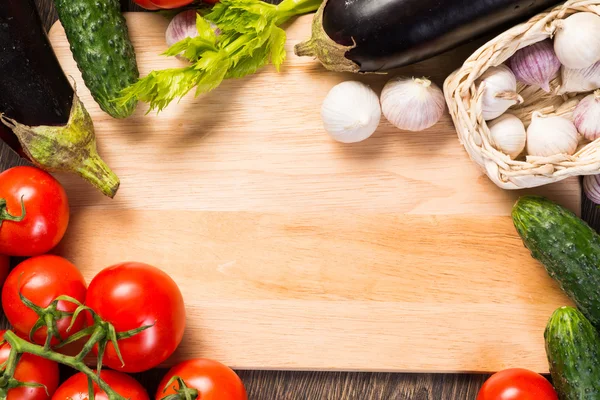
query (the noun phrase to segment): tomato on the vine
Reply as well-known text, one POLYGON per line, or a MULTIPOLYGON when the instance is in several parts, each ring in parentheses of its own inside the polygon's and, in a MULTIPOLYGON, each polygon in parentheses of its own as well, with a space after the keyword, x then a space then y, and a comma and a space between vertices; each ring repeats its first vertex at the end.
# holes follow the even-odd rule
POLYGON ((158 388, 156 395, 156 400, 160 400, 169 395, 176 394, 178 389, 181 389, 177 382, 168 383, 175 377, 179 377, 183 380, 187 388, 198 390, 198 399, 205 400, 247 400, 247 394, 244 386, 238 375, 230 368, 216 361, 208 359, 193 359, 181 363, 173 367, 162 380, 158 388))
MULTIPOLYGON (((103 380, 116 392, 129 400, 150 400, 145 388, 133 378, 123 373, 107 370, 102 370, 99 377, 103 380)), ((89 396, 88 389, 88 380, 86 375, 82 373, 77 373, 65 381, 58 389, 51 400, 88 400, 89 396)), ((94 396, 95 400, 108 400, 106 393, 99 388, 95 383, 94 386, 94 396)))
MULTIPOLYGON (((28 336, 39 317, 33 310, 26 306, 20 298, 19 293, 38 307, 45 308, 61 295, 67 295, 83 303, 86 296, 86 282, 77 267, 64 258, 54 255, 43 255, 30 258, 22 262, 11 271, 2 290, 2 305, 7 318, 18 333, 28 336)), ((66 332, 72 319, 68 317, 60 319, 57 323, 58 332, 63 339, 80 330, 86 319, 82 316, 77 319, 70 332, 66 332)), ((48 329, 44 326, 34 334, 34 341, 39 344, 45 344, 48 329)), ((78 307, 71 302, 59 301, 57 307, 59 311, 72 312, 78 307)), ((55 339, 51 342, 55 345, 59 341, 55 339)))
MULTIPOLYGON (((48 400, 56 390, 59 382, 59 371, 58 366, 55 362, 27 353, 23 353, 16 367, 13 377, 20 382, 31 382, 38 383, 46 387, 20 387, 14 388, 8 391, 6 400, 48 400)), ((7 342, 0 346, 0 364, 5 363, 8 359, 11 348, 7 342)), ((0 331, 0 339, 3 338, 5 331, 0 331)))
POLYGON ((540 375, 534 372, 524 369, 515 368, 502 371, 491 376, 483 385, 478 395, 477 400, 558 400, 558 396, 550 382, 540 375))
POLYGON ((55 247, 64 236, 69 220, 69 210, 68 201, 65 190, 57 180, 45 171, 32 167, 22 166, 12 168, 0 173, 0 254, 12 256, 31 256, 43 254, 55 247))
MULTIPOLYGON (((128 262, 106 268, 97 274, 90 283, 86 298, 86 305, 91 308, 104 320, 112 324, 117 332, 125 332, 142 327, 150 326, 149 328, 130 338, 119 340, 118 344, 124 361, 124 367, 119 360, 112 343, 108 343, 102 364, 114 369, 127 372, 141 372, 157 366, 173 354, 183 337, 185 326, 185 308, 182 295, 177 285, 169 275, 157 268, 143 263, 128 262)), ((88 325, 93 323, 92 317, 88 313, 88 325)), ((96 345, 94 352, 98 350, 96 345)))

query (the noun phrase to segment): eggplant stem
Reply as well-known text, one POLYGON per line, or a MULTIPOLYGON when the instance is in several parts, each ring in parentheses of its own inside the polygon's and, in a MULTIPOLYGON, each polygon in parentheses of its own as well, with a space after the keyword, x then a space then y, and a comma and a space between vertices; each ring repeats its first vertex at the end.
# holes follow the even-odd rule
POLYGON ((314 17, 312 27, 312 37, 307 41, 300 43, 295 46, 294 51, 297 56, 306 56, 317 57, 322 64, 329 70, 340 72, 352 72, 356 73, 361 72, 358 64, 346 57, 346 53, 357 46, 354 42, 352 46, 344 46, 337 43, 328 36, 323 27, 323 13, 328 0, 324 0, 314 17))
POLYGON ((294 49, 295 54, 300 57, 316 57, 317 55, 316 51, 315 50, 315 44, 313 39, 312 38, 308 40, 300 43, 295 46, 294 49))
POLYGON ((83 178, 99 189, 105 195, 111 198, 114 198, 120 185, 120 180, 116 175, 100 157, 94 149, 94 153, 87 158, 83 160, 82 164, 77 169, 77 173, 83 178))
POLYGON ((0 113, 0 120, 14 132, 28 157, 38 166, 49 171, 56 171, 75 172, 87 180, 107 196, 113 198, 119 186, 119 179, 110 169, 99 156, 97 152, 94 128, 92 119, 75 93, 69 120, 65 126, 27 126, 0 113))

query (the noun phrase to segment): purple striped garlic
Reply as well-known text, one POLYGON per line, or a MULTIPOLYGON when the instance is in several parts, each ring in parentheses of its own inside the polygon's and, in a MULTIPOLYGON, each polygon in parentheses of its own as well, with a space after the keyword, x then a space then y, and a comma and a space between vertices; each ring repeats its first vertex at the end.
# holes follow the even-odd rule
POLYGON ((573 120, 578 132, 584 136, 588 140, 593 141, 600 138, 600 90, 596 90, 594 93, 587 96, 579 102, 573 114, 573 120))
POLYGON ((525 84, 539 87, 545 91, 550 93, 550 82, 557 77, 561 67, 561 63, 555 53, 553 43, 549 40, 544 40, 519 50, 511 57, 508 63, 511 69, 519 81, 525 84))
POLYGON ((583 178, 583 185, 584 191, 586 195, 590 200, 596 204, 600 204, 600 175, 588 175, 583 178))

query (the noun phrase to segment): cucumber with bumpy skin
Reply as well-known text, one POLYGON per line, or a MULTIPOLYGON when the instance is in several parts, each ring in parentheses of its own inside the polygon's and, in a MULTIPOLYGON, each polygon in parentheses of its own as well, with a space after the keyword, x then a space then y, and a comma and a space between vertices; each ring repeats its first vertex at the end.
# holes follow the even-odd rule
POLYGON ((546 345, 546 349, 552 380, 560 400, 589 400, 600 399, 600 336, 596 330, 581 312, 571 307, 562 307, 555 311, 549 321, 544 334, 546 345))
POLYGON ((125 118, 132 114, 135 109, 136 101, 131 101, 123 105, 114 102, 120 95, 120 91, 137 81, 139 75, 134 48, 129 38, 128 30, 125 19, 120 10, 119 0, 55 0, 56 8, 61 22, 64 28, 75 60, 82 74, 83 78, 93 97, 103 110, 114 118, 125 118))
POLYGON ((550 276, 558 282, 563 290, 576 304, 578 308, 590 321, 596 328, 600 328, 600 236, 589 226, 569 210, 547 199, 541 197, 527 196, 518 200, 513 209, 512 214, 514 224, 525 245, 531 252, 532 256, 543 264, 550 276))

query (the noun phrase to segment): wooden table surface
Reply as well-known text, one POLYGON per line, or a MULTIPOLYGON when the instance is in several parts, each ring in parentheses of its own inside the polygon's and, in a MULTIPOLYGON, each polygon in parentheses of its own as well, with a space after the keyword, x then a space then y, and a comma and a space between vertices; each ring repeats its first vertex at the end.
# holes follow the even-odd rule
MULTIPOLYGON (((314 400, 328 399, 335 400, 341 399, 380 400, 386 399, 403 400, 464 400, 475 399, 478 390, 487 377, 483 375, 449 374, 412 374, 317 372, 259 371, 238 371, 246 386, 251 400, 283 400, 291 399, 314 400)), ((52 0, 36 0, 45 28, 49 29, 57 19, 52 0)), ((600 215, 594 205, 589 200, 584 199, 582 213, 583 218, 598 230, 600 226, 600 215)), ((155 392, 158 381, 166 371, 156 370, 136 376, 148 389, 151 394, 155 392)), ((0 141, 0 171, 1 171, 22 161, 0 141)), ((130 1, 121 0, 123 11, 137 11, 140 9, 130 1)))

